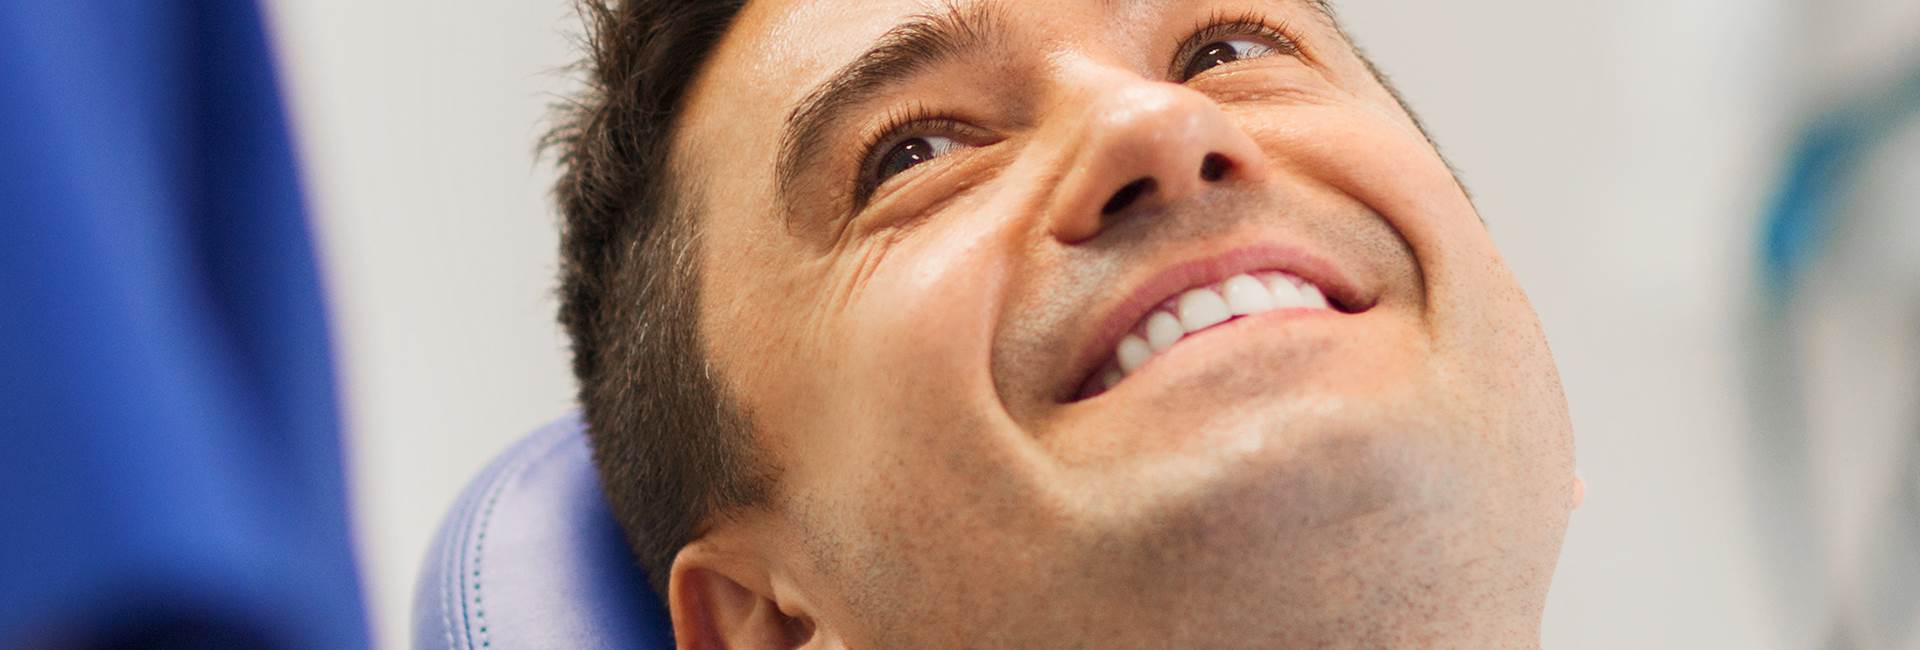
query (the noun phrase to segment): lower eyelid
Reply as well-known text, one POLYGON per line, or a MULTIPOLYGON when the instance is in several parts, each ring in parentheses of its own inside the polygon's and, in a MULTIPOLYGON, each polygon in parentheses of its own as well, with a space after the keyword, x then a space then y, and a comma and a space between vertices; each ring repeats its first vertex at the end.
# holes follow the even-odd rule
POLYGON ((948 142, 947 146, 937 149, 941 153, 936 158, 908 169, 892 177, 875 181, 867 180, 874 165, 880 162, 881 158, 875 158, 862 163, 862 187, 859 193, 861 205, 867 203, 880 189, 893 183, 894 179, 909 175, 928 164, 937 164, 939 160, 955 153, 990 145, 998 141, 972 137, 957 132, 972 128, 953 121, 946 121, 950 123, 942 128, 949 134, 943 135, 921 134, 913 134, 893 140, 881 154, 882 156, 900 143, 916 139, 928 140, 931 145, 935 138, 948 142))
MULTIPOLYGON (((885 129, 887 135, 870 137, 864 148, 860 149, 859 170, 856 183, 862 186, 858 193, 868 193, 885 181, 874 182, 870 179, 874 169, 887 153, 902 143, 917 139, 946 138, 957 142, 966 140, 960 133, 969 128, 957 119, 940 117, 905 120, 903 124, 885 129)), ((912 110, 924 112, 925 109, 917 108, 912 110)))
MULTIPOLYGON (((1194 56, 1210 43, 1230 43, 1247 42, 1263 48, 1266 52, 1229 62, 1225 65, 1247 60, 1262 59, 1277 55, 1296 55, 1301 51, 1295 41, 1283 30, 1250 18, 1223 20, 1216 18, 1215 22, 1192 32, 1181 44, 1169 70, 1172 78, 1183 79, 1187 78, 1184 73, 1194 56)), ((1235 46, 1236 53, 1242 50, 1235 46)))
POLYGON ((960 153, 971 147, 959 141, 959 139, 946 136, 915 136, 915 138, 926 140, 932 145, 937 153, 936 157, 907 169, 876 184, 869 194, 869 198, 878 193, 881 189, 897 182, 909 182, 916 171, 925 172, 928 165, 940 164, 940 161, 956 153, 960 153), (934 143, 935 138, 947 143, 943 146, 934 143), (907 179, 903 181, 898 179, 907 179))
MULTIPOLYGON (((1004 139, 996 139, 975 144, 966 142, 959 138, 951 138, 955 144, 952 152, 926 164, 919 165, 881 183, 868 192, 861 204, 856 207, 855 214, 859 213, 874 205, 894 201, 902 192, 907 192, 914 186, 928 180, 928 176, 937 177, 951 172, 956 161, 944 161, 948 164, 935 168, 928 168, 929 165, 940 165, 944 159, 956 156, 967 157, 980 153, 986 148, 999 143, 1004 139)), ((941 199, 933 202, 938 203, 945 200, 941 199)))

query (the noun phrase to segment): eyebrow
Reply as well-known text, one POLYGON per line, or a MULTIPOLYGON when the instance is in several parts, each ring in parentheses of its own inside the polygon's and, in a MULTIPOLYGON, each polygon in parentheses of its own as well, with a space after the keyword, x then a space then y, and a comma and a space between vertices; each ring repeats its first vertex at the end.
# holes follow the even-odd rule
POLYGON ((986 48, 1004 35, 1001 10, 996 2, 982 1, 963 8, 950 4, 944 11, 916 14, 886 31, 873 45, 804 96, 786 118, 782 134, 776 176, 782 196, 791 198, 800 175, 825 150, 829 132, 843 116, 844 109, 865 103, 929 68, 986 48))
MULTIPOLYGON (((961 5, 966 0, 949 0, 944 10, 915 14, 886 31, 871 46, 807 93, 787 115, 782 129, 775 172, 776 185, 783 202, 791 209, 800 176, 825 151, 831 131, 844 116, 845 109, 866 103, 929 68, 988 48, 1006 36, 1004 17, 1006 13, 999 0, 982 0, 961 5)), ((1338 32, 1338 25, 1329 0, 1281 0, 1281 4, 1304 4, 1338 32)), ((1108 5, 1127 0, 1103 0, 1108 5)))

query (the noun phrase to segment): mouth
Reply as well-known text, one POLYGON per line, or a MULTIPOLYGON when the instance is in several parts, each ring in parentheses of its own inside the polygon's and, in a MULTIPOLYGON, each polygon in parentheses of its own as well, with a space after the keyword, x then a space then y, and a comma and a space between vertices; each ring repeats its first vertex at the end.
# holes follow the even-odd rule
POLYGON ((1094 398, 1116 387, 1166 353, 1199 334, 1244 318, 1283 313, 1299 316, 1361 313, 1372 307, 1377 298, 1363 295, 1332 266, 1317 258, 1295 249, 1268 247, 1234 251, 1227 254, 1176 265, 1146 280, 1103 320, 1099 335, 1082 355, 1080 379, 1062 402, 1076 402, 1094 398))

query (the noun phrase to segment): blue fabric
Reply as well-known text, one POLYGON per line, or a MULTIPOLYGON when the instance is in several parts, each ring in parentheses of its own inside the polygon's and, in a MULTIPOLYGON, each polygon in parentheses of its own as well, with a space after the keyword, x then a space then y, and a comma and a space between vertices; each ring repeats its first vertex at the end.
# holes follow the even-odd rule
POLYGON ((630 650, 669 650, 675 647, 669 614, 630 552, 614 516, 602 495, 583 422, 575 412, 537 431, 502 453, 473 479, 447 513, 422 568, 412 609, 414 650, 477 650, 524 648, 600 648, 630 650))
POLYGON ((54 643, 359 648, 368 640, 348 532, 337 410, 321 296, 289 141, 258 9, 248 0, 0 0, 0 435, 0 647, 54 643))

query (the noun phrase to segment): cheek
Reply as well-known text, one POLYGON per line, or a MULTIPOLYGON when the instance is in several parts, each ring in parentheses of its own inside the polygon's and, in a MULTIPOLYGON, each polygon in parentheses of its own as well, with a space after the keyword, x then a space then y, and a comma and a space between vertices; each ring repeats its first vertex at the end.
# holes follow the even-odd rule
POLYGON ((1315 110, 1311 115, 1262 134, 1290 164, 1364 203, 1391 223, 1413 252, 1426 290, 1423 315, 1442 389, 1480 432, 1517 437, 1525 443, 1523 455, 1536 462, 1542 454, 1567 459, 1571 432, 1559 379, 1538 320, 1518 283, 1501 258, 1477 212, 1444 163, 1423 137, 1385 116, 1359 111, 1315 110))
POLYGON ((983 240, 930 232, 936 226, 924 225, 891 241, 874 241, 860 256, 869 270, 857 279, 844 313, 849 339, 849 367, 877 415, 888 417, 948 417, 981 407, 978 388, 996 307, 995 297, 1003 278, 1002 257, 983 240))
POLYGON ((820 556, 821 572, 842 583, 878 572, 895 576, 884 589, 892 601, 915 601, 899 589, 928 590, 943 602, 957 602, 972 585, 964 576, 952 575, 951 566, 997 567, 1017 555, 1017 539, 1006 532, 1053 525, 1041 479, 1043 462, 1029 436, 1009 419, 992 389, 987 363, 1007 270, 1006 231, 990 210, 974 210, 974 216, 944 215, 858 254, 866 269, 835 316, 848 342, 828 381, 838 389, 820 394, 823 400, 840 405, 812 434, 835 441, 831 449, 812 458, 805 498, 821 521, 814 524, 839 536, 820 556))
POLYGON ((1284 123, 1267 125, 1257 135, 1283 163, 1356 199, 1389 221, 1413 251, 1426 281, 1449 280, 1429 289, 1429 308, 1458 302, 1468 294, 1484 292, 1486 284, 1512 283, 1510 279, 1488 276, 1487 270, 1504 277, 1497 255, 1475 210, 1437 153, 1419 134, 1378 113, 1336 106, 1296 111, 1284 123))
MULTIPOLYGON (((944 484, 1004 485, 1011 491, 1029 482, 1029 439, 1011 423, 992 388, 987 365, 1007 272, 1008 238, 991 211, 974 206, 931 217, 910 229, 877 234, 847 259, 859 260, 830 329, 845 333, 839 349, 822 352, 839 355, 824 398, 846 406, 824 434, 846 441, 841 458, 860 458, 880 469, 857 480, 890 481, 895 474, 915 477, 913 486, 882 485, 856 488, 868 494, 897 495, 936 491, 944 484)), ((917 498, 943 498, 937 494, 920 494, 917 498)))
POLYGON ((1538 336, 1515 335, 1537 330, 1537 320, 1512 275, 1503 262, 1474 206, 1432 146, 1418 133, 1385 115, 1361 110, 1317 109, 1286 125, 1268 130, 1266 140, 1301 172, 1359 200, 1390 223, 1412 252, 1425 287, 1424 314, 1437 348, 1466 344, 1477 346, 1509 341, 1544 351, 1538 336))

